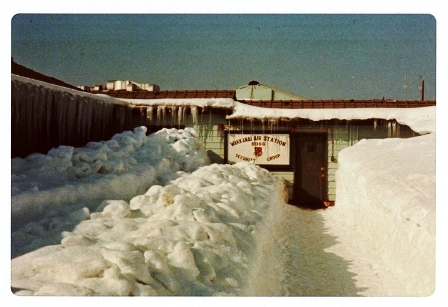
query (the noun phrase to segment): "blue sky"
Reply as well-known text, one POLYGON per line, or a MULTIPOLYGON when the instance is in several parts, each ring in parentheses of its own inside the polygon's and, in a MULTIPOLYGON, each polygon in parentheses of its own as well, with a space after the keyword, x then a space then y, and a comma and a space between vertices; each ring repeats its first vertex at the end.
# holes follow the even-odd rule
POLYGON ((175 15, 157 14, 98 15, 17 14, 11 20, 11 54, 16 62, 75 85, 105 84, 109 80, 115 79, 132 80, 143 83, 156 83, 163 89, 233 89, 254 80, 300 96, 312 99, 356 99, 387 98, 404 99, 406 94, 404 87, 406 74, 408 78, 407 97, 412 101, 420 98, 419 75, 425 80, 425 99, 435 99, 436 71, 436 19, 430 14, 370 14, 364 15, 342 14, 179 14, 175 15))

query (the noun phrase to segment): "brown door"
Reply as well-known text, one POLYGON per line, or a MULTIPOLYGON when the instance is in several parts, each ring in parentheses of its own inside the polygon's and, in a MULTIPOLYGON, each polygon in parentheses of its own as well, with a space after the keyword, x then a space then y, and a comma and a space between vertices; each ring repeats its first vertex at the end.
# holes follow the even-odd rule
POLYGON ((294 203, 300 206, 311 208, 319 208, 324 207, 323 202, 327 197, 327 138, 327 134, 297 134, 296 139, 294 187, 294 203))

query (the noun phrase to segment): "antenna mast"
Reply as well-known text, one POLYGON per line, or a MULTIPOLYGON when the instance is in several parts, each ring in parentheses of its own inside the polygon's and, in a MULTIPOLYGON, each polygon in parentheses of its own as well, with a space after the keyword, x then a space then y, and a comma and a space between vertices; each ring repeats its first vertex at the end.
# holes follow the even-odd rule
POLYGON ((424 80, 421 75, 420 77, 419 75, 420 87, 419 85, 420 93, 421 101, 424 101, 424 95, 425 87, 424 89, 425 83, 424 85, 424 80))

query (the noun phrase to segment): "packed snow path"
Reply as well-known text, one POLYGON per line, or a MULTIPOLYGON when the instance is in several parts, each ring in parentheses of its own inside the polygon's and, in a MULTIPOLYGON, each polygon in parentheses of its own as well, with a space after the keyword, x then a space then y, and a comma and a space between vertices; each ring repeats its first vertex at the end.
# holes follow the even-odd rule
POLYGON ((336 238, 325 233, 323 217, 323 211, 308 210, 285 204, 278 204, 276 215, 270 228, 269 234, 275 240, 263 240, 272 244, 265 245, 260 253, 257 269, 251 279, 252 284, 248 291, 247 295, 266 296, 357 296, 363 289, 357 288, 353 279, 354 273, 349 272, 348 268, 349 262, 333 253, 325 252, 325 248, 336 244, 336 238))
POLYGON ((283 206, 282 209, 284 217, 284 223, 278 223, 276 231, 280 232, 278 243, 280 244, 280 250, 282 254, 282 262, 285 267, 285 283, 287 295, 292 296, 355 296, 360 289, 356 289, 354 282, 352 278, 355 274, 348 272, 348 261, 332 253, 325 252, 324 249, 329 246, 335 244, 336 238, 329 235, 324 232, 324 226, 322 217, 319 211, 314 211, 301 209, 291 206, 283 206))

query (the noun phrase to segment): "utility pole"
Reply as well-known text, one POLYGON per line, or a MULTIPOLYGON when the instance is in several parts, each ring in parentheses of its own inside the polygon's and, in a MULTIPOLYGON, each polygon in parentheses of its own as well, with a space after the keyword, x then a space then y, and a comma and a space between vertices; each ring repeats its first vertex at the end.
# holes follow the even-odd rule
POLYGON ((420 96, 420 100, 423 101, 424 99, 424 90, 425 92, 424 85, 424 81, 421 75, 419 77, 419 86, 420 96))

